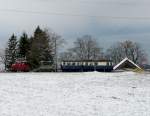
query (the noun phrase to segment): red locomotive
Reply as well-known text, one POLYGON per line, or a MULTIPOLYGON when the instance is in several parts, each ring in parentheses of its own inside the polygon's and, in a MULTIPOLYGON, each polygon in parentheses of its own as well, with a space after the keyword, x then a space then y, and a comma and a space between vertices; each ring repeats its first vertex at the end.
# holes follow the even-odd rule
POLYGON ((13 72, 28 72, 30 69, 30 67, 26 60, 17 60, 16 63, 12 64, 11 69, 13 72))

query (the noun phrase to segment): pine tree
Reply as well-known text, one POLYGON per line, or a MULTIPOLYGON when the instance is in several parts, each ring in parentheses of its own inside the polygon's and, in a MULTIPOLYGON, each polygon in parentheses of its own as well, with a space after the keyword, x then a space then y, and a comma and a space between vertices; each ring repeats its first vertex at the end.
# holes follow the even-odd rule
POLYGON ((8 42, 8 45, 6 49, 5 50, 5 66, 6 70, 11 70, 11 66, 14 62, 15 64, 16 59, 17 55, 16 57, 17 53, 17 48, 16 50, 17 44, 17 37, 13 34, 10 38, 8 42))
POLYGON ((18 48, 18 57, 21 58, 26 58, 29 51, 29 42, 28 35, 24 32, 20 38, 18 48))
POLYGON ((42 30, 39 26, 38 26, 35 31, 34 34, 34 35, 31 40, 31 45, 29 58, 31 67, 32 69, 36 68, 40 66, 40 62, 43 61, 52 61, 51 47, 49 43, 50 43, 49 36, 47 32, 42 30))

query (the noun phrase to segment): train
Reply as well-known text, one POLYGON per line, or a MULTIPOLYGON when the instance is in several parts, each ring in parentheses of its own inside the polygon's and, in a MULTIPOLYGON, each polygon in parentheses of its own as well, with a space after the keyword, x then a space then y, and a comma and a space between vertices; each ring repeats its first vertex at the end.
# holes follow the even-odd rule
POLYGON ((104 72, 112 72, 113 70, 113 64, 112 60, 80 60, 76 61, 78 60, 75 61, 71 60, 73 61, 62 61, 61 64, 61 71, 64 72, 89 72, 93 71, 104 72))
POLYGON ((26 60, 18 59, 16 62, 11 65, 11 71, 14 72, 29 72, 30 70, 30 66, 26 60))
MULTIPOLYGON (((71 60, 73 61, 69 60, 65 60, 67 61, 61 61, 59 67, 59 71, 64 72, 90 72, 94 71, 103 72, 112 72, 113 70, 113 62, 110 60, 71 60)), ((30 70, 30 66, 26 60, 24 60, 20 59, 22 60, 17 60, 13 65, 12 63, 11 70, 11 71, 16 72, 29 72, 30 70)), ((39 69, 39 72, 51 72, 56 71, 51 69, 55 69, 53 65, 54 64, 50 64, 46 62, 43 64, 42 62, 42 64, 37 70, 33 70, 38 72, 39 69)))

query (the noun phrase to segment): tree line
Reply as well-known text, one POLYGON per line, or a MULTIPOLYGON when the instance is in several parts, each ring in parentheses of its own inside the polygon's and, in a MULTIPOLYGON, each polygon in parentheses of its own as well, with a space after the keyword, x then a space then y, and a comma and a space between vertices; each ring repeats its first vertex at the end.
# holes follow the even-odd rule
POLYGON ((24 32, 19 38, 14 34, 10 37, 8 41, 7 46, 3 55, 2 55, 0 51, 0 56, 2 60, 5 65, 5 69, 9 71, 11 70, 11 65, 17 61, 15 60, 22 58, 26 60, 29 64, 31 69, 30 70, 36 69, 36 68, 40 67, 42 61, 44 61, 51 62, 51 66, 55 69, 57 69, 57 61, 68 60, 94 60, 107 59, 111 60, 116 64, 126 57, 127 57, 133 61, 138 64, 142 64, 143 61, 147 61, 147 56, 145 52, 142 48, 140 44, 140 43, 135 42, 128 40, 121 42, 114 43, 113 45, 104 52, 103 48, 100 45, 97 39, 94 38, 90 35, 85 35, 76 39, 71 47, 63 52, 59 54, 58 49, 64 42, 64 40, 57 34, 46 29, 42 29, 38 26, 30 38, 28 34, 24 32))
POLYGON ((52 65, 53 63, 54 65, 55 48, 56 40, 60 38, 56 33, 49 32, 47 29, 42 29, 38 26, 35 30, 32 36, 30 37, 24 32, 19 39, 18 39, 16 35, 12 34, 13 35, 9 38, 6 49, 5 50, 5 58, 4 63, 5 65, 5 69, 9 71, 11 70, 11 65, 15 63, 17 59, 23 59, 27 61, 29 63, 31 70, 35 69, 39 67, 41 62, 44 61, 50 61, 52 65))
POLYGON ((74 46, 71 48, 70 48, 65 52, 60 55, 62 60, 94 60, 105 59, 112 60, 114 64, 116 64, 118 63, 126 57, 127 57, 131 60, 137 64, 141 65, 143 62, 147 62, 147 55, 145 51, 142 48, 140 44, 141 43, 134 42, 130 40, 128 40, 121 42, 117 42, 115 43, 109 48, 104 52, 103 49, 98 43, 97 39, 95 39, 91 36, 90 35, 86 35, 80 38, 76 38, 78 39, 74 42, 74 46))

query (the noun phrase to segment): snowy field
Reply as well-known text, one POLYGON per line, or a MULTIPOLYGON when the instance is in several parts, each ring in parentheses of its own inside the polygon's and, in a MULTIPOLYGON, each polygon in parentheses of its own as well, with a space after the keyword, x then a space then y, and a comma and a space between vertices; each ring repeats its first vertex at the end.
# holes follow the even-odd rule
POLYGON ((0 116, 150 116, 150 74, 138 74, 130 72, 114 73, 106 73, 91 72, 87 73, 28 73, 0 73, 0 116))

